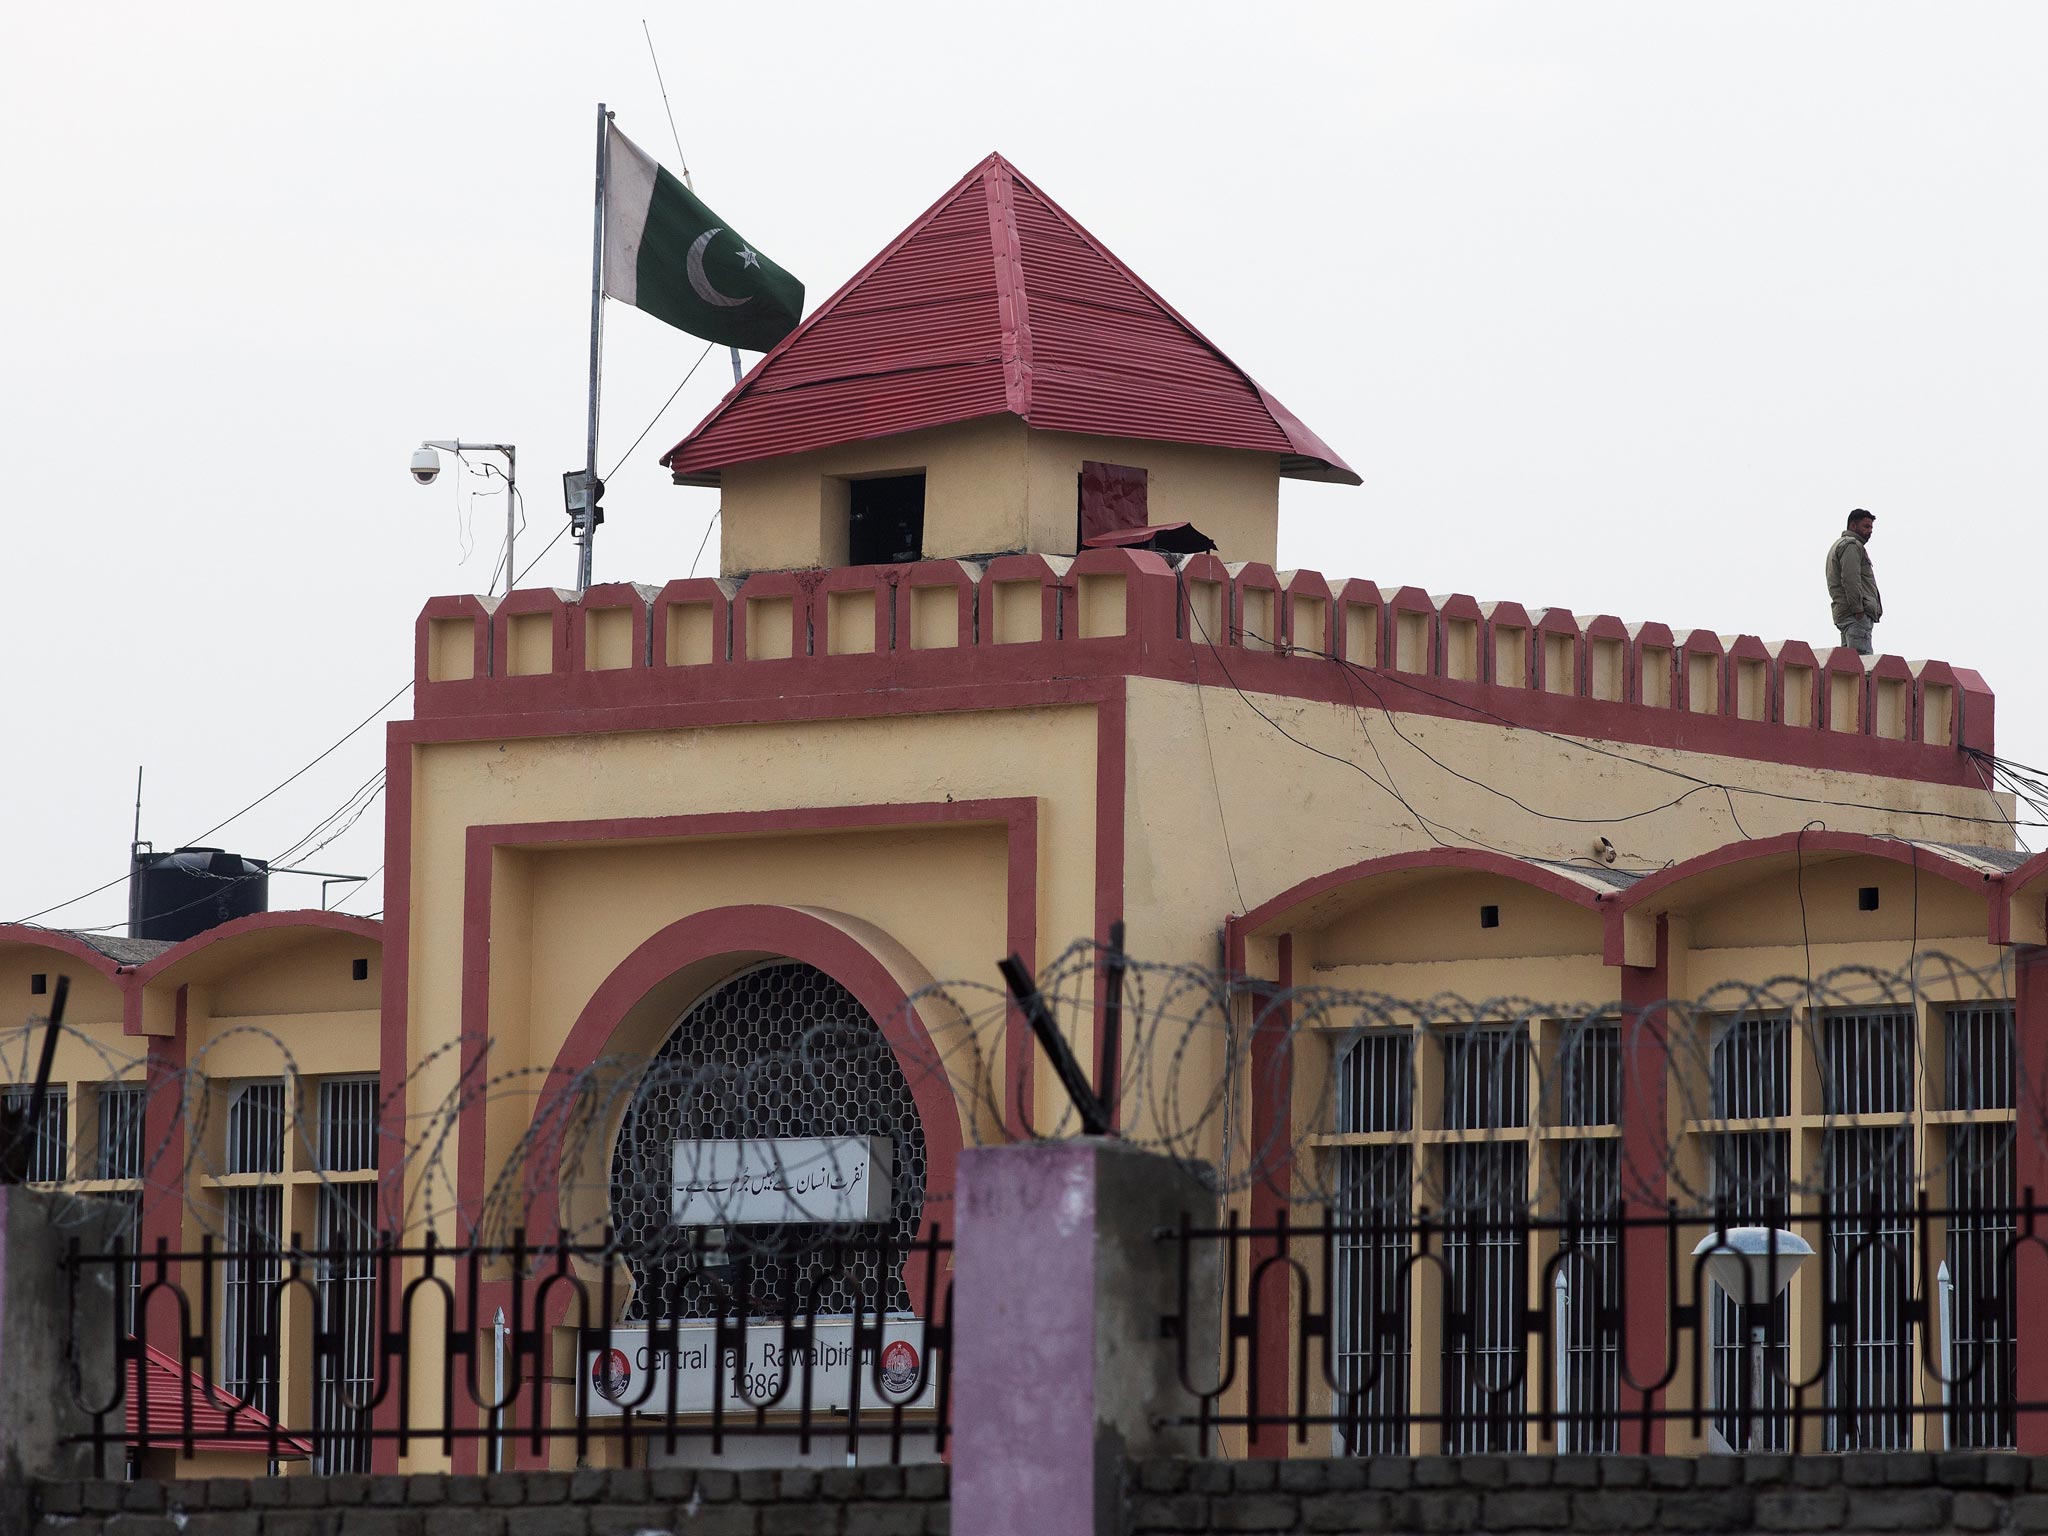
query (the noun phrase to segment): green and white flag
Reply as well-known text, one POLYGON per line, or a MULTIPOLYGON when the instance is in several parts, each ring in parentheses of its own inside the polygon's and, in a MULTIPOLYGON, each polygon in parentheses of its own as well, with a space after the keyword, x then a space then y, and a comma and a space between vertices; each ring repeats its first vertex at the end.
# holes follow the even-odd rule
POLYGON ((803 309, 803 284, 750 246, 678 180, 613 127, 609 141, 605 215, 604 292, 611 297, 637 307, 678 328, 715 344, 766 352, 798 325, 803 309))

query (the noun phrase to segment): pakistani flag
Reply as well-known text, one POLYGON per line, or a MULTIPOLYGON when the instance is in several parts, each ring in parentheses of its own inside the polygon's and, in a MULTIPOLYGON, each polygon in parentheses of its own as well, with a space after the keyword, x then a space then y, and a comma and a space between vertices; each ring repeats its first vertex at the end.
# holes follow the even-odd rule
POLYGON ((714 344, 765 352, 781 341, 801 320, 803 284, 755 250, 677 179, 614 128, 610 135, 605 220, 604 292, 714 344))

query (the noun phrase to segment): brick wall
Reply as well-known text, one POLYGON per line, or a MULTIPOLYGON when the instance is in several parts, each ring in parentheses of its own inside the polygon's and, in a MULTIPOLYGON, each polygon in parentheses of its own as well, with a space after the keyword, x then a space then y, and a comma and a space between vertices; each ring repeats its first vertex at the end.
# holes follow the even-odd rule
POLYGON ((1129 1536, 1187 1536, 1211 1532, 1829 1532, 2048 1531, 2048 1459, 2012 1455, 1896 1453, 1842 1456, 1669 1458, 1544 1456, 1391 1458, 1236 1462, 1159 1460, 1133 1466, 1127 1502, 1129 1536))
POLYGON ((948 1531, 948 1469, 941 1465, 893 1467, 724 1471, 677 1469, 500 1474, 484 1477, 438 1475, 59 1483, 40 1485, 41 1531, 60 1536, 638 1536, 644 1532, 694 1536, 944 1536, 948 1531))

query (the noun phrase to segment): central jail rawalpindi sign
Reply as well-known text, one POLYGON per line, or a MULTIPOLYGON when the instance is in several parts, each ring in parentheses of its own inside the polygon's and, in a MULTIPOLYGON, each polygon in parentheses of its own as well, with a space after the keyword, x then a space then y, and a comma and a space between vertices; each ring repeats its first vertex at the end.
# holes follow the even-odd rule
POLYGON ((680 1141, 674 1144, 672 1214, 676 1226, 695 1227, 820 1223, 868 1223, 888 1220, 892 1210, 892 1142, 888 1137, 843 1137, 680 1141))
POLYGON ((727 1413, 748 1413, 777 1399, 771 1412, 799 1412, 807 1377, 812 1412, 841 1412, 857 1397, 865 1408, 926 1407, 933 1401, 933 1373, 927 1359, 925 1322, 911 1315, 884 1318, 878 1358, 872 1346, 856 1350, 852 1320, 817 1318, 808 1340, 778 1321, 747 1325, 742 1349, 726 1348, 722 1363, 717 1359, 715 1322, 676 1324, 674 1348, 655 1348, 652 1329, 629 1326, 582 1334, 580 1389, 589 1416, 617 1416, 628 1411, 658 1415, 707 1413, 718 1398, 727 1413))

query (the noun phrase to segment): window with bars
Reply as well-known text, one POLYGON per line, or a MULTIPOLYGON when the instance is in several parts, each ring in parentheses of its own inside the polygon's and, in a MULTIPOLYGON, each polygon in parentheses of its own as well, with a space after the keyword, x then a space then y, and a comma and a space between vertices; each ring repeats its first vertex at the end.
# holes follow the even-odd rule
MULTIPOLYGON (((1408 1453, 1407 1413, 1411 1362, 1407 1270, 1409 1205, 1413 1180, 1412 1149, 1405 1144, 1340 1147, 1337 1156, 1337 1219, 1341 1225, 1335 1253, 1335 1374, 1338 1387, 1354 1395, 1345 1400, 1346 1421, 1338 1429, 1338 1450, 1349 1455, 1408 1453)), ((1413 1125, 1414 1035, 1404 1030, 1358 1034, 1347 1044, 1337 1062, 1337 1129, 1341 1134, 1407 1133, 1413 1125)))
POLYGON ((225 1390, 265 1414, 274 1414, 279 1343, 272 1318, 281 1268, 279 1258, 283 1190, 278 1186, 232 1188, 224 1192, 225 1241, 231 1256, 223 1267, 221 1384, 225 1390))
MULTIPOLYGON (((1946 1260, 1939 1275, 1949 1351, 1943 1372, 1949 1379, 1948 1444, 1954 1448, 2011 1448, 2016 1444, 2013 1405, 2018 1399, 2017 1356, 2014 1348, 2015 1126, 2010 1120, 1951 1125, 1948 1129, 1947 1164, 1949 1217, 1946 1260)), ((1945 1077, 1947 1107, 1959 1111, 2001 1111, 2015 1108, 2014 1017, 2010 1007, 1954 1009, 1946 1016, 1945 1077)))
POLYGON ((313 1470, 320 1476, 368 1471, 370 1419, 365 1407, 374 1389, 375 1257, 375 1184, 354 1183, 322 1186, 317 1199, 317 1243, 324 1255, 316 1273, 321 1322, 315 1388, 316 1426, 340 1437, 318 1442, 313 1470))
POLYGON ((1567 1027, 1558 1043, 1554 1104, 1546 1106, 1546 1123, 1563 1126, 1598 1126, 1618 1123, 1621 1081, 1621 1039, 1618 1025, 1611 1022, 1594 1022, 1567 1027))
POLYGON ((1905 1305, 1912 1285, 1913 1229, 1910 1212, 1917 1185, 1914 1134, 1908 1115, 1913 1110, 1917 1032, 1912 1011, 1829 1012, 1818 1020, 1815 1036, 1823 1109, 1830 1117, 1898 1116, 1896 1125, 1829 1125, 1823 1136, 1824 1176, 1830 1217, 1822 1254, 1824 1287, 1834 1321, 1828 1375, 1829 1447, 1836 1450, 1903 1449, 1911 1444, 1912 1346, 1905 1305))
POLYGON ((1449 1189, 1461 1192, 1455 1214, 1445 1224, 1443 1239, 1445 1306, 1464 1326, 1445 1330, 1442 1363, 1444 1452, 1452 1455, 1523 1450, 1521 1349, 1528 1280, 1525 1228, 1527 1145, 1517 1141, 1452 1143, 1443 1148, 1449 1189))
MULTIPOLYGON (((1445 1307, 1462 1325, 1446 1329, 1442 1352, 1444 1451, 1451 1454, 1516 1451, 1523 1449, 1521 1350, 1528 1281, 1527 1242, 1522 1220, 1528 1201, 1528 1146, 1524 1140, 1453 1142, 1442 1147, 1446 1223, 1443 1240, 1445 1307)), ((1446 1131, 1515 1130, 1528 1125, 1530 1044, 1525 1026, 1470 1029, 1442 1036, 1444 1063, 1442 1122, 1446 1131)))
POLYGON ((284 1083, 274 1080, 244 1084, 235 1090, 230 1100, 225 1137, 225 1173, 233 1174, 282 1172, 283 1166, 285 1107, 284 1083))
POLYGON ((1946 1016, 1945 1084, 1947 1108, 1954 1110, 2009 1110, 2015 1108, 2014 1012, 2009 1006, 1953 1009, 1946 1016))
POLYGON ((343 1172, 373 1169, 377 1166, 378 1079, 372 1075, 326 1078, 318 1084, 317 1123, 317 1166, 325 1172, 343 1172))
POLYGON ((102 1180, 139 1180, 143 1177, 146 1092, 143 1084, 102 1084, 97 1093, 98 1136, 95 1158, 95 1177, 102 1180))
POLYGON ((1525 1127, 1528 1123, 1529 1097, 1529 1037, 1525 1026, 1471 1029, 1442 1036, 1444 1059, 1443 1125, 1448 1131, 1525 1127))
MULTIPOLYGON (((29 1134, 27 1179, 31 1183, 61 1182, 71 1178, 69 1154, 70 1124, 68 1090, 62 1086, 51 1085, 46 1088, 41 1119, 29 1134)), ((8 1109, 18 1114, 26 1114, 33 1101, 33 1089, 29 1085, 4 1089, 4 1101, 8 1109)))
POLYGON ((1561 1215, 1574 1224, 1566 1227, 1553 1283, 1557 1317, 1559 1405, 1564 1411, 1558 1450, 1573 1454, 1615 1453, 1619 1448, 1619 1341, 1616 1335, 1620 1282, 1620 1229, 1614 1222, 1621 1215, 1620 1141, 1606 1138, 1557 1142, 1554 1152, 1561 1215))
MULTIPOLYGON (((1715 1285, 1711 1306, 1711 1371, 1716 1433, 1730 1446, 1783 1451, 1790 1441, 1786 1410, 1791 1298, 1779 1296, 1764 1321, 1763 1380, 1754 1383, 1749 1334, 1742 1300, 1715 1285), (1752 1426, 1740 1422, 1741 1405, 1748 1401, 1758 1418, 1752 1426)), ((1741 1121, 1782 1119, 1791 1116, 1792 1029, 1789 1015, 1742 1015, 1716 1024, 1710 1063, 1710 1101, 1715 1119, 1741 1121)), ((1782 1227, 1789 1218, 1791 1139, 1788 1130, 1749 1130, 1715 1133, 1710 1144, 1709 1181, 1714 1220, 1724 1228, 1751 1225, 1782 1227)))

